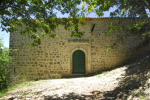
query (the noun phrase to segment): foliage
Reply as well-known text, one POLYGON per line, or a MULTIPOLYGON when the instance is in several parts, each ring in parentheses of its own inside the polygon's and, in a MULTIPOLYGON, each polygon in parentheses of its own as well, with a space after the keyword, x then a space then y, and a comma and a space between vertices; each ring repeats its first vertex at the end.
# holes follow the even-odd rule
MULTIPOLYGON (((9 56, 9 52, 8 48, 3 48, 5 49, 0 49, 0 91, 6 88, 7 88, 8 84, 8 80, 6 79, 8 79, 8 75, 9 69, 8 68, 9 56)), ((2 39, 0 39, 0 47, 3 47, 2 39)))
POLYGON ((15 84, 15 85, 10 87, 9 85, 6 89, 5 89, 2 91, 0 91, 0 97, 4 96, 4 94, 12 90, 23 87, 33 86, 33 82, 35 81, 31 81, 29 82, 25 81, 25 82, 19 84, 15 84))
MULTIPOLYGON (((115 26, 112 22, 110 25, 108 29, 109 33, 105 35, 108 36, 109 36, 115 31, 130 31, 131 34, 138 34, 142 36, 143 36, 143 40, 147 42, 150 40, 150 26, 149 28, 150 22, 150 18, 148 18, 150 10, 150 0, 83 0, 82 7, 82 11, 88 15, 89 14, 92 12, 94 12, 98 15, 97 16, 101 18, 104 14, 104 12, 109 10, 111 7, 115 7, 116 9, 115 11, 111 11, 110 14, 110 18, 113 19, 118 19, 118 24, 116 25, 115 26), (128 25, 123 24, 123 21, 127 19, 125 17, 131 18, 134 22, 132 24, 128 25), (121 24, 125 25, 120 28, 119 25, 122 25, 121 24), (88 6, 85 6, 86 5, 88 6)), ((117 42, 118 43, 123 43, 123 40, 125 40, 125 37, 123 36, 119 36, 117 42)))
MULTIPOLYGON (((149 23, 150 25, 150 20, 148 17, 149 13, 146 11, 150 10, 150 1, 148 0, 68 0, 64 3, 63 0, 3 0, 1 1, 0 2, 0 8, 1 10, 0 15, 1 21, 1 26, 2 30, 6 30, 8 32, 19 31, 21 35, 28 35, 30 39, 31 38, 35 41, 30 45, 35 46, 36 46, 40 45, 42 41, 41 40, 39 34, 37 34, 37 31, 40 31, 42 36, 48 35, 53 38, 57 37, 56 36, 55 32, 55 28, 61 25, 64 25, 65 30, 71 30, 71 36, 79 37, 79 38, 83 36, 85 32, 81 32, 78 30, 79 24, 80 24, 84 25, 83 21, 85 17, 86 16, 90 14, 91 12, 95 12, 97 16, 101 18, 104 14, 104 12, 109 10, 112 6, 118 8, 114 11, 110 12, 110 17, 112 18, 116 18, 119 20, 118 25, 113 25, 115 24, 111 23, 109 29, 108 27, 109 32, 105 36, 109 36, 115 31, 113 30, 120 31, 124 31, 122 30, 128 31, 128 29, 131 33, 136 34, 141 34, 146 41, 149 40, 150 36, 150 30, 149 23), (123 19, 124 21, 126 16, 134 20, 136 20, 133 24, 124 26, 120 28, 121 27, 118 27, 119 24, 123 24, 123 19), (56 15, 56 11, 61 12, 61 14, 69 14, 68 18, 58 18, 56 15), (81 4, 81 8, 78 7, 79 4, 81 4), (73 31, 72 28, 70 28, 73 27, 73 31)), ((126 38, 122 36, 119 38, 124 39, 126 38)), ((118 42, 122 43, 123 42, 119 40, 118 42)))
POLYGON ((80 37, 84 35, 84 32, 79 32, 78 28, 79 24, 80 24, 84 25, 83 21, 82 21, 84 17, 81 16, 84 15, 80 12, 79 14, 80 9, 76 7, 81 3, 81 0, 68 0, 65 2, 62 0, 3 0, 1 1, 0 2, 0 7, 1 11, 0 13, 1 23, 1 27, 4 32, 5 29, 8 33, 9 32, 19 31, 21 35, 28 35, 29 37, 30 38, 34 40, 34 42, 30 45, 33 46, 39 46, 37 45, 41 44, 41 40, 39 34, 37 34, 37 31, 40 31, 42 36, 48 35, 53 38, 57 37, 56 36, 55 32, 55 28, 61 25, 64 25, 65 30, 69 30, 72 26, 74 30, 72 30, 71 35, 72 36, 80 37), (61 14, 69 14, 68 18, 57 18, 56 13, 56 11, 61 12, 61 14))
POLYGON ((118 44, 114 43, 110 45, 106 45, 106 52, 108 53, 109 52, 110 54, 112 49, 116 49, 117 48, 116 45, 118 44))

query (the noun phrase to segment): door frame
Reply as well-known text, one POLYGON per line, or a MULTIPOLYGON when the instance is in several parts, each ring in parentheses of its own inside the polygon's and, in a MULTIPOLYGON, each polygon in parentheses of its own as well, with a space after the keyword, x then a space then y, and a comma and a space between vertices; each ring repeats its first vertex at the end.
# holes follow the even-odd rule
POLYGON ((87 74, 88 70, 87 72, 88 67, 87 69, 88 61, 88 59, 86 50, 82 49, 84 48, 78 47, 76 48, 75 48, 71 51, 70 56, 70 74, 74 74, 72 73, 73 71, 73 61, 72 63, 73 58, 71 57, 73 57, 73 53, 77 50, 80 50, 84 52, 85 56, 85 74, 87 74))

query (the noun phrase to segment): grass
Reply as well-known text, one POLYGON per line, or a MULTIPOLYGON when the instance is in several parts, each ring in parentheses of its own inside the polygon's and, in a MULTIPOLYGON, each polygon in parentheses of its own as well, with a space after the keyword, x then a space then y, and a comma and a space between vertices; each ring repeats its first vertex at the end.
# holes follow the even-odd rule
POLYGON ((120 98, 125 99, 125 97, 123 96, 120 98))
POLYGON ((105 71, 103 72, 101 73, 105 75, 110 71, 105 71))
POLYGON ((15 85, 7 88, 4 90, 0 92, 0 99, 2 97, 8 92, 15 89, 27 86, 32 86, 34 81, 29 81, 31 82, 25 82, 18 84, 15 85))
POLYGON ((130 92, 130 96, 132 94, 134 94, 134 90, 131 90, 130 92))
POLYGON ((142 97, 142 94, 141 93, 137 93, 138 98, 139 97, 142 97))
POLYGON ((118 71, 114 71, 113 74, 115 74, 120 73, 118 71))
POLYGON ((101 76, 102 75, 98 75, 96 76, 100 78, 101 76))
MULTIPOLYGON (((103 71, 102 74, 105 75, 110 71, 103 71)), ((101 76, 101 75, 100 73, 99 75, 96 76, 100 78, 101 76)))
POLYGON ((141 97, 139 98, 146 100, 145 96, 141 93, 137 93, 137 97, 141 97))
MULTIPOLYGON (((137 93, 136 96, 140 98, 140 100, 147 100, 145 97, 145 95, 141 93, 137 93)), ((130 95, 135 95, 134 92, 134 90, 131 90, 130 93, 130 95)))

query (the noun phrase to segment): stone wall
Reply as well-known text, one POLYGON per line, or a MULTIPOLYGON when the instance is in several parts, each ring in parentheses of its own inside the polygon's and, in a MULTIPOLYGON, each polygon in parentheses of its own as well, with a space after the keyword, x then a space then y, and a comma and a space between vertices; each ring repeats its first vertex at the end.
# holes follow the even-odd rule
MULTIPOLYGON (((27 36, 22 36, 18 33, 14 33, 16 32, 10 34, 10 48, 14 49, 18 49, 18 51, 10 53, 11 59, 9 64, 11 71, 10 76, 19 80, 20 80, 24 78, 27 80, 39 79, 60 78, 61 76, 68 75, 72 75, 72 55, 74 51, 78 50, 82 50, 85 54, 85 59, 86 67, 85 65, 86 73, 87 74, 115 67, 122 64, 123 63, 132 58, 143 55, 142 53, 149 52, 149 48, 150 46, 147 46, 143 49, 139 49, 137 50, 136 48, 139 44, 143 42, 142 38, 138 36, 131 35, 128 31, 120 32, 113 32, 112 36, 107 37, 104 35, 108 33, 108 28, 110 23, 112 22, 116 22, 117 24, 117 20, 110 21, 108 18, 99 19, 93 18, 87 18, 85 26, 81 27, 80 25, 79 30, 86 33, 85 36, 84 36, 80 39, 74 37, 70 38, 71 31, 69 31, 65 30, 63 26, 56 28, 56 31, 55 31, 58 36, 54 39, 50 38, 49 36, 41 37, 42 39, 42 43, 40 46, 36 47, 31 47, 27 48, 26 45, 32 42, 27 36), (125 39, 126 43, 118 45, 118 49, 114 50, 113 49, 111 53, 106 53, 106 45, 108 45, 112 44, 116 42, 116 35, 126 34, 125 39), (95 23, 95 27, 93 31, 93 32, 90 31, 95 23), (73 39, 77 39, 77 41, 73 41, 73 39)), ((126 19, 126 20, 123 24, 123 25, 132 23, 130 19, 126 19)), ((119 26, 122 27, 122 25, 119 26)))

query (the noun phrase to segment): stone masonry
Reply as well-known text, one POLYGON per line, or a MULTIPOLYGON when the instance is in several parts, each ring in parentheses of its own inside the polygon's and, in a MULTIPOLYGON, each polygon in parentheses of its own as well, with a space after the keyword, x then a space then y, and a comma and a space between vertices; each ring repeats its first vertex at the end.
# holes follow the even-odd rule
MULTIPOLYGON (((86 18, 85 22, 86 24, 84 27, 80 26, 79 29, 81 32, 85 32, 85 35, 81 38, 70 37, 71 31, 69 31, 65 30, 63 26, 56 28, 55 32, 58 36, 54 39, 49 37, 50 36, 41 37, 42 39, 42 43, 40 46, 36 47, 30 47, 28 48, 25 46, 32 42, 27 36, 21 36, 19 33, 15 32, 10 34, 10 49, 18 49, 17 51, 10 53, 11 58, 9 66, 11 70, 11 78, 21 80, 25 78, 27 80, 43 79, 60 78, 61 76, 72 75, 73 66, 72 62, 73 60, 72 56, 73 54, 76 50, 80 50, 84 52, 85 54, 85 73, 88 74, 107 69, 113 68, 122 64, 131 59, 133 59, 139 56, 141 56, 149 52, 150 46, 148 46, 141 48, 136 48, 142 43, 143 43, 142 37, 133 35, 129 33, 129 31, 118 32, 113 32, 111 36, 107 37, 104 35, 108 33, 108 28, 110 23, 113 22, 117 23, 118 22, 117 18, 116 20, 111 20, 110 22, 109 18, 104 18, 100 19, 96 18, 86 18), (117 49, 111 51, 111 53, 107 53, 106 50, 106 45, 110 45, 116 42, 116 39, 117 35, 125 35, 125 43, 121 44, 119 44, 117 49), (93 28, 94 23, 95 25, 93 32, 91 32, 92 28, 93 28)), ((130 24, 132 22, 131 19, 126 19, 120 27, 130 24)))

